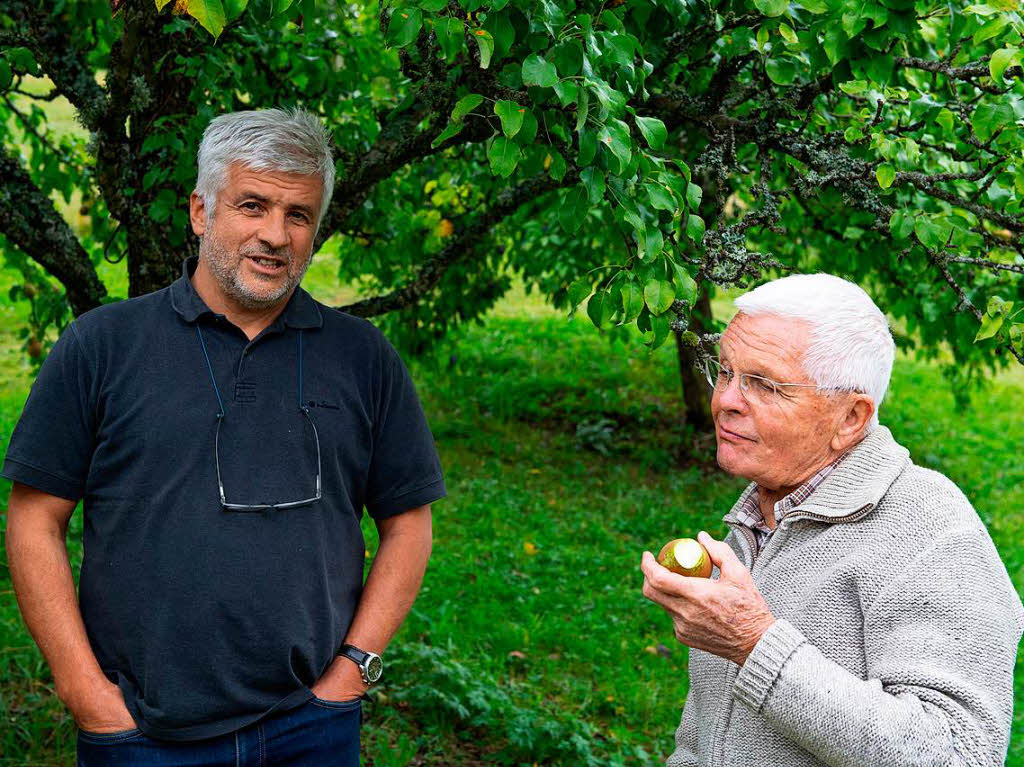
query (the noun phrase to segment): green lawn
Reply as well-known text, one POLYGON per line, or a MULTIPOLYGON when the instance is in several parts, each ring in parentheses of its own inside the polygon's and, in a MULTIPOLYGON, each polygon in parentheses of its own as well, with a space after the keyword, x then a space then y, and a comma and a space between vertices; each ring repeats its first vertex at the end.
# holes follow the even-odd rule
MULTIPOLYGON (((650 355, 635 340, 602 338, 584 318, 568 321, 535 298, 518 292, 495 310, 485 325, 463 328, 428 357, 409 361, 440 449, 450 496, 435 506, 435 547, 422 594, 390 651, 387 682, 378 690, 365 730, 367 765, 659 764, 669 751, 687 685, 685 648, 674 641, 668 619, 640 595, 639 555, 676 535, 706 529, 719 538, 725 531, 721 518, 744 483, 717 472, 700 454, 683 459, 684 431, 677 425, 678 387, 673 348, 650 355)), ((1024 592, 1024 467, 1019 458, 1024 379, 1011 372, 978 396, 969 412, 956 413, 948 386, 935 367, 900 359, 882 418, 920 463, 945 472, 965 490, 986 522, 1019 592, 1024 592)), ((53 697, 51 679, 18 616, 6 567, 0 570, 0 764, 72 764, 73 726, 53 697)), ((0 305, 5 314, 1 339, 0 435, 5 446, 26 395, 29 379, 23 357, 9 351, 19 310, 0 305)), ((312 293, 336 304, 348 295, 332 286, 329 259, 310 270, 312 293)), ((1015 732, 1024 731, 1024 652, 1017 657, 1015 732)), ((1016 736, 1007 765, 1024 767, 1024 736, 1016 736)), ((75 515, 71 539, 76 559, 80 557, 81 516, 75 515)), ((371 552, 377 539, 366 525, 371 552)))

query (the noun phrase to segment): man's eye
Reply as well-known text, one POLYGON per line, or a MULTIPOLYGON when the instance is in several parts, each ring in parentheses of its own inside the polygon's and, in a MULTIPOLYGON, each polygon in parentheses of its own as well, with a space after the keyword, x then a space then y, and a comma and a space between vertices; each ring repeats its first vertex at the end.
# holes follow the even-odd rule
POLYGON ((767 379, 756 377, 751 377, 752 381, 759 391, 763 393, 773 393, 776 391, 776 387, 774 383, 767 379))
POLYGON ((309 222, 308 218, 305 214, 294 212, 290 216, 294 222, 305 224, 309 222))
POLYGON ((259 210, 259 205, 255 202, 251 201, 247 201, 242 203, 239 207, 246 211, 255 212, 259 210))

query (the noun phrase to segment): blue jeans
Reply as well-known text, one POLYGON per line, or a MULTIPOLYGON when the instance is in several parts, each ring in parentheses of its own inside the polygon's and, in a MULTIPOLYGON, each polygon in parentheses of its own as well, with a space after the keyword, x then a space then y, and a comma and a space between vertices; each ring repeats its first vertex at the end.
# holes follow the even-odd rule
POLYGON ((236 732, 206 740, 186 742, 161 741, 147 737, 137 729, 119 733, 100 734, 78 731, 78 767, 359 767, 361 700, 341 703, 313 699, 296 709, 271 716, 236 732))

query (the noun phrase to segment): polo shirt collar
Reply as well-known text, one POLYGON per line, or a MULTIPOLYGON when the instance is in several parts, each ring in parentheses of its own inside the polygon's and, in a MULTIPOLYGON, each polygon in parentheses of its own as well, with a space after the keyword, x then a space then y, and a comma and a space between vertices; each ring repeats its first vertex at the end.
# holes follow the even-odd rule
MULTIPOLYGON (((187 323, 194 323, 201 317, 207 316, 214 317, 218 315, 210 309, 196 291, 190 279, 198 264, 198 256, 192 256, 183 261, 182 276, 169 286, 172 306, 187 323)), ((282 322, 289 327, 300 329, 320 328, 323 324, 323 319, 317 302, 299 285, 294 291, 281 315, 275 320, 275 324, 282 322)))

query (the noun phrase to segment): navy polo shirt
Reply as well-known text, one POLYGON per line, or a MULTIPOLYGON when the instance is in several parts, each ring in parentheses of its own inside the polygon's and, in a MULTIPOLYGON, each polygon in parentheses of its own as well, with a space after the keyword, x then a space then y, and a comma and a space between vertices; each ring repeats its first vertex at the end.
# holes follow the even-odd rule
POLYGON ((337 654, 361 595, 365 550, 359 522, 364 508, 377 520, 438 500, 446 494, 435 446, 409 375, 394 349, 370 323, 326 307, 298 287, 277 319, 253 340, 203 303, 188 278, 198 262, 186 261, 183 276, 166 289, 92 310, 73 321, 53 348, 35 381, 9 444, 2 475, 56 496, 84 501, 84 554, 80 582, 80 607, 90 642, 102 669, 122 690, 128 709, 145 735, 172 740, 195 740, 234 731, 268 714, 300 705, 312 696, 310 689, 337 654), (290 509, 230 512, 220 504, 214 436, 226 503, 252 505, 306 500, 316 495, 318 437, 323 491, 320 500, 290 509), (225 412, 216 436, 220 402, 225 412))

